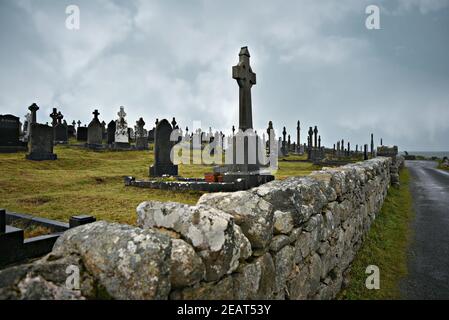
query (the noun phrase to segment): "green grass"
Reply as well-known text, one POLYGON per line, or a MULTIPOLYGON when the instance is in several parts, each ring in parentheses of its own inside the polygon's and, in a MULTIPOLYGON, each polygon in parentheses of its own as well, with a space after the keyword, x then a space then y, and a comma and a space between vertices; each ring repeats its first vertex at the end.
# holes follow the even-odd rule
POLYGON ((443 163, 443 162, 444 161, 440 160, 438 162, 438 169, 440 169, 444 170, 449 171, 449 167, 448 166, 444 166, 443 163))
MULTIPOLYGON (((88 214, 93 215, 98 219, 131 224, 135 224, 136 216, 135 209, 142 202, 147 200, 174 201, 194 205, 203 193, 194 191, 188 192, 124 187, 123 176, 133 176, 139 179, 148 178, 148 168, 153 162, 154 157, 152 151, 106 152, 95 152, 71 146, 55 146, 55 152, 58 156, 58 160, 37 162, 25 160, 25 153, 7 154, 0 154, 0 207, 12 211, 31 214, 67 222, 70 216, 80 214, 88 214)), ((288 163, 280 161, 276 178, 282 179, 292 175, 307 175, 312 171, 320 168, 309 163, 288 163)), ((203 177, 205 172, 212 172, 212 167, 203 165, 179 165, 179 175, 186 177, 203 177)))
POLYGON ((382 209, 380 213, 374 221, 368 234, 363 243, 362 247, 357 254, 352 266, 349 276, 350 280, 349 286, 339 294, 339 299, 400 299, 399 282, 403 277, 407 275, 407 248, 411 237, 410 224, 413 217, 412 203, 412 199, 409 187, 410 175, 408 169, 404 168, 400 174, 401 187, 397 188, 390 188, 382 209), (368 290, 365 286, 365 281, 368 275, 364 273, 368 265, 375 265, 379 267, 380 271, 380 290, 368 290))

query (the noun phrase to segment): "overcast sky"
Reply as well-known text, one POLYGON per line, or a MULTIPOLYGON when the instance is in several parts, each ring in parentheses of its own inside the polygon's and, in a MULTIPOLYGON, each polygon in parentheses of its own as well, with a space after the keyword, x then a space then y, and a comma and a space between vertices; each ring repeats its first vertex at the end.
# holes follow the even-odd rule
POLYGON ((303 129, 302 144, 309 126, 318 125, 323 143, 331 147, 338 139, 350 140, 352 145, 368 143, 371 131, 386 144, 398 144, 401 150, 449 151, 449 0, 340 1, 216 1, 210 0, 166 1, 114 1, 98 0, 80 1, 0 0, 0 114, 12 113, 23 118, 29 105, 35 102, 40 106, 38 121, 43 123, 52 121, 48 116, 54 106, 60 109, 68 122, 79 119, 84 123, 91 121, 93 108, 100 111, 100 119, 108 122, 115 118, 120 106, 124 106, 131 126, 142 116, 150 128, 156 119, 176 117, 181 126, 192 128, 193 121, 201 121, 203 127, 226 131, 238 123, 238 85, 232 78, 231 68, 238 62, 238 53, 241 46, 249 46, 253 71, 257 74, 257 85, 252 89, 254 126, 260 130, 266 130, 268 121, 272 120, 279 133, 284 125, 296 141, 296 121, 300 119, 303 129), (380 30, 368 30, 365 26, 365 8, 371 4, 380 6, 380 30), (66 7, 72 4, 78 5, 80 12, 80 30, 66 29, 66 7))

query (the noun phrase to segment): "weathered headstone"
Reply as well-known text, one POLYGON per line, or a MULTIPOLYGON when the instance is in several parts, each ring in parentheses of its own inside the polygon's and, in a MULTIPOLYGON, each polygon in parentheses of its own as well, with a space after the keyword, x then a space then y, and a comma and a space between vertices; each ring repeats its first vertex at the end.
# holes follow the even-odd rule
POLYGON ((51 117, 52 121, 52 125, 54 128, 57 124, 58 115, 57 108, 53 108, 53 110, 51 114, 49 116, 51 117))
POLYGON ((144 127, 145 123, 142 117, 136 123, 136 149, 139 150, 147 150, 148 148, 148 139, 146 135, 145 136, 145 131, 144 127))
POLYGON ((57 155, 53 153, 54 129, 53 127, 44 124, 32 123, 31 128, 29 143, 29 147, 30 153, 26 155, 26 159, 31 160, 39 161, 46 160, 57 160, 57 155))
POLYGON ((79 126, 77 129, 77 141, 86 142, 88 137, 88 128, 84 126, 84 127, 79 126))
POLYGON ((60 113, 62 112, 58 112, 57 115, 57 123, 54 127, 54 140, 55 144, 66 144, 68 141, 68 130, 67 126, 63 123, 62 124, 62 119, 65 117, 60 113))
POLYGON ((287 156, 288 155, 287 142, 286 137, 287 133, 285 125, 283 128, 282 135, 283 136, 282 143, 282 154, 283 156, 287 156))
POLYGON ((107 129, 107 143, 108 145, 112 145, 115 141, 116 122, 115 120, 114 120, 113 120, 108 124, 107 129))
POLYGON ((74 121, 72 121, 72 124, 67 127, 68 133, 69 138, 73 138, 76 137, 76 122, 74 121))
POLYGON ((151 177, 159 177, 164 175, 177 176, 178 174, 178 166, 173 164, 171 157, 171 151, 173 144, 170 138, 173 129, 169 122, 165 118, 164 120, 159 121, 156 127, 155 132, 154 159, 154 164, 150 168, 149 173, 151 177))
POLYGON ((122 107, 121 105, 120 110, 117 114, 119 118, 116 121, 114 144, 115 149, 116 148, 125 148, 125 149, 130 147, 129 141, 130 141, 128 126, 127 122, 125 118, 126 117, 126 113, 123 106, 122 107))
POLYGON ((18 117, 8 114, 10 115, 0 115, 0 152, 5 153, 22 151, 26 151, 26 144, 19 140, 20 136, 20 122, 18 117))
POLYGON ((87 131, 87 147, 90 148, 96 149, 101 147, 102 145, 102 129, 101 124, 98 118, 99 114, 98 110, 94 110, 93 114, 94 116, 93 120, 90 122, 87 131))

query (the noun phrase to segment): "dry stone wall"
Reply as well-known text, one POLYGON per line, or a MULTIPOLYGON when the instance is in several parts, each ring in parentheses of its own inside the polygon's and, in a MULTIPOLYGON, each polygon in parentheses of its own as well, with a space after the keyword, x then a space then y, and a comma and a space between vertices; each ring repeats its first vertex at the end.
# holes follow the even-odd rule
POLYGON ((81 299, 89 298, 148 299, 331 299, 340 291, 351 263, 373 221, 380 210, 394 174, 394 178, 403 162, 402 157, 379 157, 374 159, 337 168, 325 168, 306 177, 292 177, 281 181, 277 180, 247 191, 207 194, 203 195, 195 206, 170 202, 166 203, 151 201, 140 204, 137 209, 137 227, 127 226, 102 221, 72 229, 59 238, 52 253, 32 264, 17 266, 0 272, 0 297, 21 299, 40 295, 49 298, 81 299), (68 290, 65 284, 67 265, 73 265, 81 270, 81 283, 79 291, 68 290))

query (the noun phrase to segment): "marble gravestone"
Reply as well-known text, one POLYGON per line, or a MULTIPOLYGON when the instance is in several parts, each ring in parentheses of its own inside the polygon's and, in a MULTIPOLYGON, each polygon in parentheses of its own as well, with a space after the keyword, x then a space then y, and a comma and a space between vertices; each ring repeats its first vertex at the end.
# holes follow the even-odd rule
POLYGON ((173 129, 170 123, 166 119, 162 119, 164 120, 159 121, 156 127, 155 132, 154 159, 154 165, 150 166, 149 173, 150 177, 159 177, 164 175, 177 176, 178 174, 178 166, 173 164, 170 156, 173 143, 170 139, 171 134, 173 129))
POLYGON ((93 120, 89 123, 87 130, 87 147, 95 149, 103 147, 102 146, 102 127, 98 117, 101 114, 97 111, 99 110, 94 110, 93 114, 94 116, 93 120))
POLYGON ((114 148, 121 149, 123 148, 126 149, 130 147, 129 141, 128 130, 128 126, 126 120, 125 121, 126 114, 123 105, 122 107, 121 105, 120 110, 117 114, 119 118, 116 121, 115 131, 114 142, 114 148))
POLYGON ((29 145, 30 153, 26 155, 26 159, 31 160, 37 161, 50 160, 57 160, 57 155, 53 153, 54 129, 53 127, 44 124, 32 123, 30 127, 30 134, 29 145))
POLYGON ((117 122, 113 120, 108 124, 107 129, 107 143, 108 145, 112 145, 113 144, 115 140, 116 123, 117 122))
POLYGON ((21 125, 18 117, 9 114, 7 115, 0 115, 0 152, 5 153, 23 151, 27 151, 26 144, 20 140, 20 129, 21 125))
POLYGON ((136 123, 136 149, 139 150, 147 150, 148 148, 148 137, 146 136, 144 127, 145 123, 142 117, 136 123))

